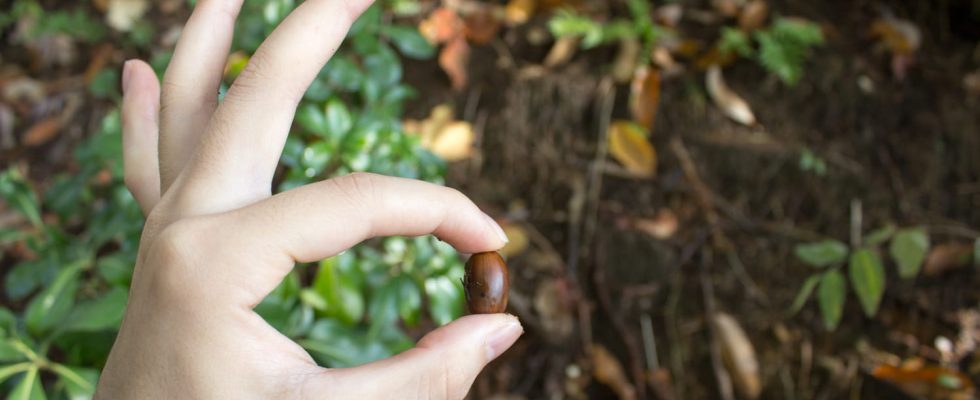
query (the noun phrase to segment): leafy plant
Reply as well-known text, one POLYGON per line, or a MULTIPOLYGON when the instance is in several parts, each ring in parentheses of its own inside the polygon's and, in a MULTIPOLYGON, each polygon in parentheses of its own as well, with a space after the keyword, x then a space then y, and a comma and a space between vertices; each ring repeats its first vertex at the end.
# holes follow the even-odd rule
POLYGON ((752 37, 757 45, 757 49, 753 47, 748 34, 738 29, 726 27, 722 28, 717 48, 724 53, 733 53, 742 57, 754 59, 757 63, 789 85, 795 85, 803 75, 803 64, 809 55, 812 48, 823 44, 824 40, 820 26, 805 20, 793 18, 777 17, 771 25, 764 29, 753 32, 752 37))
POLYGON ((640 64, 644 64, 656 40, 664 33, 652 20, 649 3, 644 0, 630 0, 628 3, 631 19, 618 18, 606 23, 601 23, 568 9, 558 11, 550 20, 548 24, 550 30, 555 37, 572 37, 581 38, 581 48, 588 49, 614 42, 627 38, 639 40, 642 45, 640 64))
POLYGON ((796 245, 794 252, 795 256, 807 265, 824 271, 813 274, 804 282, 789 310, 791 314, 798 313, 816 288, 818 305, 825 327, 829 330, 835 329, 841 320, 846 301, 848 281, 866 317, 872 317, 876 314, 885 291, 886 277, 883 263, 879 255, 878 246, 890 241, 889 254, 894 261, 899 275, 903 279, 911 279, 918 275, 929 249, 929 238, 922 228, 909 228, 897 230, 892 226, 887 226, 867 235, 864 239, 864 246, 853 249, 838 240, 826 240, 796 245), (841 272, 846 261, 847 281, 841 272))
MULTIPOLYGON (((0 309, 0 390, 17 398, 90 398, 123 315, 143 222, 140 209, 123 184, 119 112, 114 110, 103 119, 100 128, 74 150, 74 171, 56 176, 40 191, 25 178, 25 171, 15 166, 0 172, 0 197, 24 218, 13 228, 0 228, 0 258, 15 261, 3 278, 3 290, 13 306, 0 309), (41 376, 49 373, 56 379, 41 381, 41 376)), ((464 302, 460 279, 464 269, 453 248, 430 237, 408 238, 395 237, 371 241, 315 265, 300 265, 255 310, 273 326, 300 343, 322 364, 335 367, 361 364, 403 351, 414 343, 403 329, 430 319, 440 326, 460 316, 464 302)), ((416 91, 401 82, 402 69, 397 50, 407 57, 431 57, 431 48, 412 27, 383 21, 381 6, 375 4, 353 25, 347 41, 318 76, 302 100, 280 162, 285 167, 278 186, 279 191, 358 170, 442 182, 445 166, 442 160, 424 150, 417 139, 401 131, 402 106, 416 91)), ((238 21, 233 49, 248 57, 275 25, 297 5, 293 0, 246 0, 238 21)), ((116 77, 109 73, 93 81, 93 96, 117 98, 116 77)), ((169 61, 169 54, 159 54, 152 63, 161 73, 169 61)), ((26 13, 34 2, 19 0, 26 13)))

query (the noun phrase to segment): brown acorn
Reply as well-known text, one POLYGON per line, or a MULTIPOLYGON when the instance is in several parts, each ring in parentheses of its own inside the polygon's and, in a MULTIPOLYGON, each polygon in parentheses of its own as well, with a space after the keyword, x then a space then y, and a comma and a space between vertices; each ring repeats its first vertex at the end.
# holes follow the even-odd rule
POLYGON ((509 275, 507 266, 502 257, 496 252, 474 253, 466 263, 463 281, 469 312, 473 314, 503 313, 507 306, 509 287, 509 275))

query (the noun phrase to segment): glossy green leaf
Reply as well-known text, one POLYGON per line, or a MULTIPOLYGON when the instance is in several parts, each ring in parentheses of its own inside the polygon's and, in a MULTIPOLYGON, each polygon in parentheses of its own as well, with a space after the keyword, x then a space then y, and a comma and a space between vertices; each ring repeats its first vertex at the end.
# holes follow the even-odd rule
POLYGON ((347 91, 354 91, 361 87, 362 82, 365 78, 364 74, 356 64, 349 58, 342 55, 338 55, 331 59, 327 66, 328 70, 327 77, 328 81, 333 85, 347 91))
POLYGON ((848 252, 848 247, 842 242, 835 240, 824 240, 824 241, 802 244, 796 246, 794 250, 795 255, 802 261, 814 267, 821 268, 842 262, 846 259, 848 252))
POLYGON ((41 335, 47 332, 57 324, 62 322, 71 310, 74 303, 74 299, 79 283, 78 277, 80 270, 88 264, 90 260, 80 260, 65 267, 50 285, 33 299, 28 306, 25 315, 25 322, 29 331, 36 335, 41 335))
POLYGON ((322 137, 328 136, 329 132, 324 112, 314 104, 306 103, 299 108, 296 113, 296 120, 298 124, 308 131, 322 137))
POLYGON ((869 317, 873 317, 877 311, 879 305, 884 291, 885 279, 884 268, 879 258, 876 253, 868 249, 862 249, 855 252, 851 255, 848 269, 851 283, 858 298, 864 312, 869 317))
POLYGON ((26 217, 34 226, 39 227, 43 224, 40 214, 38 198, 18 169, 14 168, 9 168, 0 174, 0 197, 4 200, 17 211, 26 217))
POLYGON ((414 326, 418 322, 422 305, 422 294, 418 285, 407 275, 402 275, 398 280, 398 312, 401 319, 409 326, 414 326))
POLYGON ((378 46, 378 51, 372 53, 364 58, 364 66, 369 78, 375 80, 383 87, 387 87, 396 84, 401 80, 402 74, 402 69, 400 61, 394 51, 385 45, 378 46))
POLYGON ((92 369, 72 367, 66 366, 61 364, 53 363, 50 368, 53 372, 59 376, 59 379, 63 384, 70 400, 80 400, 91 399, 94 394, 99 375, 98 371, 92 369))
POLYGON ((874 247, 884 243, 893 237, 896 231, 896 227, 892 224, 885 225, 886 226, 876 230, 868 234, 864 239, 864 245, 868 247, 874 247))
POLYGON ((303 303, 308 305, 317 311, 324 312, 328 310, 328 303, 325 297, 323 297, 320 293, 316 291, 311 288, 305 288, 300 291, 299 297, 303 303))
POLYGON ((812 275, 806 279, 794 300, 789 310, 789 314, 793 315, 800 311, 820 281, 820 275, 812 275))
POLYGON ((66 331, 94 331, 118 328, 123 318, 128 297, 128 290, 117 287, 110 290, 98 298, 79 303, 65 321, 62 328, 66 331))
POLYGON ((97 260, 96 265, 96 271, 105 281, 113 285, 123 287, 129 287, 131 280, 135 262, 133 253, 120 252, 103 257, 97 260))
POLYGON ((16 329, 17 320, 15 315, 8 309, 4 307, 0 307, 0 338, 9 336, 13 335, 16 329))
POLYGON ((461 283, 453 280, 447 276, 434 276, 425 280, 425 289, 428 300, 429 312, 432 318, 437 325, 444 325, 461 316, 463 312, 464 298, 461 283))
POLYGON ((896 233, 890 244, 890 254, 897 264, 899 276, 904 279, 909 279, 915 277, 919 272, 928 252, 930 245, 929 237, 924 229, 919 228, 901 229, 896 233))
POLYGON ((399 315, 398 292, 399 291, 398 278, 392 278, 387 282, 372 293, 370 304, 368 308, 368 316, 371 322, 368 338, 375 339, 379 336, 381 330, 395 323, 399 315))
POLYGON ((319 270, 314 280, 313 289, 327 300, 328 314, 347 324, 353 325, 362 319, 365 311, 365 301, 359 285, 354 279, 341 275, 339 263, 341 257, 332 257, 321 262, 319 270))
POLYGON ((838 325, 841 319, 846 298, 846 283, 844 277, 837 269, 828 271, 822 275, 817 292, 818 303, 819 307, 825 327, 829 330, 834 330, 838 325))
POLYGON ((336 139, 342 138, 350 131, 353 126, 353 117, 345 104, 340 100, 335 98, 328 101, 325 110, 325 117, 326 129, 329 135, 336 139))
POLYGON ((415 27, 390 25, 382 27, 382 33, 389 38, 398 50, 403 54, 408 57, 422 60, 430 58, 435 54, 435 48, 428 40, 423 37, 415 27))
POLYGON ((14 388, 8 397, 8 400, 41 400, 46 399, 46 396, 41 385, 38 367, 33 365, 31 365, 19 383, 14 388))

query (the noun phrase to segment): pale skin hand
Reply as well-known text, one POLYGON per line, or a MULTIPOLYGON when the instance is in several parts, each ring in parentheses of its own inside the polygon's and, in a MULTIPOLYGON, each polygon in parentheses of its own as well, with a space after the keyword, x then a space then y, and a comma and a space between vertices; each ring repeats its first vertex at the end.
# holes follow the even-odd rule
POLYGON ((147 215, 125 319, 98 386, 96 398, 112 399, 283 398, 310 399, 462 399, 481 369, 515 342, 523 331, 515 317, 502 314, 467 316, 427 334, 414 348, 392 358, 349 369, 319 368, 302 348, 275 330, 252 310, 291 270, 296 262, 311 262, 328 257, 373 236, 435 234, 464 253, 500 249, 506 240, 499 227, 458 191, 417 181, 360 174, 319 182, 271 197, 272 178, 296 107, 304 91, 341 42, 351 22, 371 3, 367 0, 306 0, 279 26, 256 53, 219 106, 215 97, 230 44, 233 24, 243 0, 201 0, 186 25, 161 88, 148 64, 130 60, 124 69, 123 136, 127 185, 147 215))

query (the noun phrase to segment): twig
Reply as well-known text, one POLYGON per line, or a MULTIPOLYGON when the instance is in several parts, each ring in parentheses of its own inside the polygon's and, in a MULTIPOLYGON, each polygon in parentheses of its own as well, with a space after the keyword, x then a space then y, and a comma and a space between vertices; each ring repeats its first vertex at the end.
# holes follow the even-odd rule
POLYGON ((861 247, 862 237, 862 227, 863 223, 862 206, 860 199, 852 199, 850 205, 850 237, 851 247, 855 249, 861 247))
POLYGON ((733 384, 730 377, 724 367, 722 359, 718 335, 712 322, 716 313, 715 299, 712 285, 707 272, 708 264, 710 257, 710 250, 705 248, 702 252, 702 257, 699 274, 705 309, 705 317, 711 338, 709 348, 714 372, 718 385, 719 394, 723 400, 734 400, 733 384))

